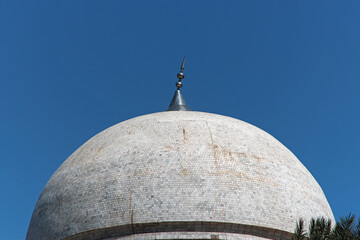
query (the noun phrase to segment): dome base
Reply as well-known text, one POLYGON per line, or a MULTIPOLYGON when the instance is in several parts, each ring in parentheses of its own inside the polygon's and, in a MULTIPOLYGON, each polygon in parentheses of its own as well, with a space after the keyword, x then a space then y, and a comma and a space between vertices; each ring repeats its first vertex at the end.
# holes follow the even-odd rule
POLYGON ((154 223, 131 224, 108 228, 98 229, 77 234, 63 240, 96 240, 100 239, 109 240, 113 240, 162 239, 227 239, 231 240, 246 239, 252 239, 256 240, 265 239, 276 239, 291 240, 294 234, 287 232, 274 229, 256 226, 232 223, 212 222, 156 222, 154 223))

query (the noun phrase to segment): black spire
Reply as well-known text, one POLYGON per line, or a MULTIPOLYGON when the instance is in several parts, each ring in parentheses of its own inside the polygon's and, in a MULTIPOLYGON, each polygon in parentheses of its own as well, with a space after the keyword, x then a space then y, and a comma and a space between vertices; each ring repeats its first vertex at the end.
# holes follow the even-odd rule
POLYGON ((180 67, 180 71, 177 75, 178 81, 176 84, 177 89, 175 92, 171 102, 167 110, 168 111, 190 111, 189 107, 188 107, 184 98, 182 94, 181 93, 180 89, 183 85, 181 81, 185 77, 183 73, 185 61, 185 56, 180 67))

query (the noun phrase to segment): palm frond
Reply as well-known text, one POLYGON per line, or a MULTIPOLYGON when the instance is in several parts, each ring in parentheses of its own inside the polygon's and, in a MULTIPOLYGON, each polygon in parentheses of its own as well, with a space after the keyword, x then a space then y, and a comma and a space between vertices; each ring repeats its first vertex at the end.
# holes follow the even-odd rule
POLYGON ((324 216, 319 218, 315 219, 311 219, 309 229, 309 239, 312 240, 327 240, 330 238, 331 230, 331 220, 325 220, 324 216))
POLYGON ((360 240, 360 219, 359 217, 357 224, 354 229, 354 233, 353 231, 355 239, 360 240))
POLYGON ((297 222, 294 234, 293 240, 306 240, 306 233, 304 225, 304 221, 305 220, 301 219, 297 222))
POLYGON ((341 217, 339 222, 337 222, 336 226, 333 231, 332 235, 332 239, 335 240, 352 240, 356 239, 354 233, 356 231, 355 226, 355 215, 354 215, 350 213, 348 216, 342 217, 341 217))

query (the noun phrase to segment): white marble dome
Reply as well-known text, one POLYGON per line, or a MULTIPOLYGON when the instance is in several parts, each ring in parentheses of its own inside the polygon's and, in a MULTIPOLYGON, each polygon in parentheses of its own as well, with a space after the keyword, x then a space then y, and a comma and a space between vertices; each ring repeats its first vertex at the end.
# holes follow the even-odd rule
POLYGON ((140 116, 115 125, 96 135, 74 152, 59 168, 50 179, 40 196, 35 208, 27 234, 26 240, 90 239, 290 239, 298 218, 308 219, 320 216, 334 220, 331 209, 321 188, 309 172, 293 154, 272 136, 256 127, 237 119, 209 113, 185 111, 169 111, 140 116))

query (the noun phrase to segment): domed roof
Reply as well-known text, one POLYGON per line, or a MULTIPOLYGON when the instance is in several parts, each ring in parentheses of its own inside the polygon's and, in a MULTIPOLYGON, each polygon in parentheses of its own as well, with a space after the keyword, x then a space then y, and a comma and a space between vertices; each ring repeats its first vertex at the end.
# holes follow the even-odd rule
POLYGON ((128 236, 134 233, 169 232, 226 232, 230 234, 241 233, 251 235, 256 239, 263 237, 286 235, 293 231, 298 218, 308 219, 321 216, 334 220, 333 214, 321 188, 309 172, 291 152, 273 137, 260 129, 237 119, 209 113, 185 111, 169 111, 140 116, 115 125, 98 134, 85 143, 68 158, 53 175, 45 187, 36 205, 27 234, 27 240, 55 239, 104 239, 108 237, 128 236))

